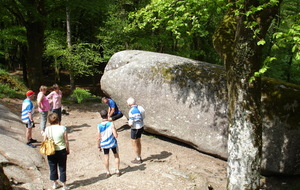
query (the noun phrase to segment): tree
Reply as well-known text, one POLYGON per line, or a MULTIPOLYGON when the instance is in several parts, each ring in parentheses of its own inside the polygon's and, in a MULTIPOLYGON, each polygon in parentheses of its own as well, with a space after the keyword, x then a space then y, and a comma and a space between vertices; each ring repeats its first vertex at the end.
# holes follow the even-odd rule
POLYGON ((217 22, 220 19, 224 12, 226 3, 222 0, 213 1, 201 0, 180 0, 176 1, 168 0, 163 1, 152 1, 151 3, 137 11, 129 14, 129 23, 125 30, 133 38, 130 48, 139 49, 173 54, 195 59, 214 63, 218 63, 220 59, 218 59, 212 46, 211 38, 217 22))
MULTIPOLYGON (((107 1, 106 0, 98 1, 93 1, 93 2, 86 0, 84 2, 81 0, 74 0, 70 1, 64 0, 41 0, 37 1, 27 0, 1 0, 2 5, 1 8, 0 13, 9 13, 8 15, 13 19, 11 20, 16 20, 15 25, 23 26, 26 30, 27 50, 27 57, 26 64, 23 64, 26 68, 23 70, 28 72, 28 79, 29 87, 36 91, 43 82, 42 74, 43 70, 43 58, 44 50, 45 30, 52 27, 48 25, 53 23, 53 21, 60 22, 66 17, 65 12, 67 5, 71 10, 76 10, 78 14, 82 12, 88 13, 89 12, 93 13, 100 12, 99 9, 101 6, 104 7, 102 3, 107 1), (6 12, 2 11, 5 10, 6 12)), ((80 18, 80 14, 79 16, 76 18, 80 18)), ((80 34, 84 36, 84 33, 80 34)))
POLYGON ((28 79, 29 87, 36 90, 40 84, 41 80, 41 76, 42 64, 41 66, 42 58, 43 45, 44 33, 44 24, 41 16, 45 14, 45 10, 44 1, 19 1, 15 0, 11 1, 4 0, 2 6, 7 9, 11 16, 15 17, 21 25, 26 28, 26 33, 28 48, 27 63, 28 79))
POLYGON ((266 62, 264 67, 267 67, 266 76, 278 79, 297 84, 300 84, 300 15, 299 11, 300 7, 300 2, 292 0, 286 0, 281 4, 280 11, 280 16, 277 20, 277 22, 273 24, 273 29, 275 32, 269 34, 270 38, 269 46, 268 59, 272 59, 272 62, 266 62))
POLYGON ((267 0, 262 1, 250 0, 231 0, 229 3, 230 7, 227 13, 215 34, 214 39, 214 46, 223 59, 226 70, 227 78, 228 100, 228 118, 229 122, 228 137, 228 182, 227 189, 242 190, 256 190, 260 189, 260 169, 261 161, 262 139, 261 102, 261 80, 259 75, 254 75, 261 68, 262 46, 266 34, 272 21, 278 12, 280 1, 274 0, 269 1, 267 0))

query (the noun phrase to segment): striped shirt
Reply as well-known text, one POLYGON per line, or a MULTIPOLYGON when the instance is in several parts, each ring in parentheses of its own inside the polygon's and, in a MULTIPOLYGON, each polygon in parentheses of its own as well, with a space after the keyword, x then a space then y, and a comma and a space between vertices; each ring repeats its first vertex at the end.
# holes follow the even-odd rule
POLYGON ((129 119, 128 123, 131 127, 132 125, 132 129, 140 129, 144 126, 144 122, 143 121, 145 117, 145 111, 143 107, 141 106, 135 105, 137 106, 132 106, 129 112, 129 119))
POLYGON ((101 139, 100 146, 105 149, 108 149, 113 148, 117 146, 117 140, 114 136, 113 134, 112 125, 111 127, 112 122, 106 121, 99 124, 98 125, 98 130, 101 134, 101 139))
POLYGON ((32 113, 33 116, 34 110, 34 106, 32 102, 30 101, 32 100, 26 99, 25 99, 22 104, 22 108, 21 117, 23 123, 30 123, 30 119, 28 113, 32 113))

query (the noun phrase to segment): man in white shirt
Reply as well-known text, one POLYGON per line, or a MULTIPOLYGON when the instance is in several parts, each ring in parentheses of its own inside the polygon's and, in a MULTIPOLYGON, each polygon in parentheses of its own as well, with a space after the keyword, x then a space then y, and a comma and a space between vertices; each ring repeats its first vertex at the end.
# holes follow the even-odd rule
POLYGON ((131 126, 131 134, 132 144, 134 151, 136 155, 136 158, 132 161, 131 162, 135 164, 140 164, 142 163, 141 154, 142 147, 141 144, 141 136, 144 130, 144 123, 143 121, 145 117, 145 111, 143 107, 135 104, 135 100, 133 98, 129 98, 127 101, 128 106, 130 106, 129 117, 128 125, 131 126))

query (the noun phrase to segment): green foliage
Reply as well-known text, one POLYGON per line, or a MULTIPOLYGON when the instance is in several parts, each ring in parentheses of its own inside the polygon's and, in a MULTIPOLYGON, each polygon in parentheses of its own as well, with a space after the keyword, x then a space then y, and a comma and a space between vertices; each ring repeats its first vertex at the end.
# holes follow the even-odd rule
POLYGON ((271 27, 269 37, 270 49, 267 56, 272 57, 276 57, 276 59, 268 63, 269 70, 264 74, 266 76, 297 84, 300 84, 300 15, 299 11, 300 7, 300 3, 296 1, 292 0, 286 0, 281 5, 281 19, 271 27))
POLYGON ((45 49, 44 54, 46 58, 53 57, 56 59, 57 59, 65 54, 66 54, 66 41, 65 43, 66 38, 63 32, 61 32, 57 30, 49 30, 47 31, 46 32, 45 45, 45 49))
POLYGON ((24 97, 24 94, 21 93, 14 89, 10 88, 10 86, 9 85, 0 83, 0 98, 20 98, 24 97))
POLYGON ((19 79, 15 76, 10 75, 9 73, 2 69, 0 69, 0 98, 6 97, 13 98, 22 98, 28 89, 27 88, 19 79))
POLYGON ((214 63, 219 62, 212 47, 211 38, 216 26, 224 13, 225 9, 225 2, 221 0, 216 1, 198 0, 180 0, 178 1, 167 0, 163 1, 152 1, 151 3, 137 11, 129 14, 129 25, 124 28, 128 35, 135 36, 134 41, 142 46, 141 49, 146 50, 155 51, 174 54, 186 57, 207 61, 214 63))
POLYGON ((97 66, 103 62, 103 60, 100 56, 99 51, 98 53, 100 46, 92 43, 81 43, 77 44, 73 44, 72 49, 67 51, 62 60, 62 65, 70 72, 76 77, 77 76, 89 76, 100 72, 97 68, 97 66))
POLYGON ((93 43, 84 43, 74 44, 70 51, 67 47, 65 42, 65 38, 61 32, 57 31, 48 31, 47 34, 48 34, 45 41, 46 42, 46 46, 44 54, 46 58, 50 60, 53 58, 54 60, 53 67, 61 68, 62 67, 73 74, 75 76, 89 76, 100 72, 98 66, 104 61, 100 56, 99 52, 100 46, 93 43))
POLYGON ((71 96, 72 97, 76 98, 77 102, 80 103, 85 99, 91 97, 96 97, 90 93, 89 90, 80 88, 76 88, 73 92, 71 96))

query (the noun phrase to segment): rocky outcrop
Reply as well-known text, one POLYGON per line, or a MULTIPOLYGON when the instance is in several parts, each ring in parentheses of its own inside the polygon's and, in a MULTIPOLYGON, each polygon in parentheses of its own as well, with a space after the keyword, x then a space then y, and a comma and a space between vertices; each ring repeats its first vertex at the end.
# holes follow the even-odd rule
MULTIPOLYGON (((20 188, 36 190, 44 189, 44 182, 41 176, 41 170, 46 170, 47 166, 43 157, 37 150, 30 147, 25 144, 25 126, 20 121, 20 117, 9 111, 5 106, 0 103, 0 156, 0 164, 3 168, 4 173, 12 184, 16 185, 20 188)), ((3 174, 3 180, 5 177, 3 174)))
MULTIPOLYGON (((225 71, 223 67, 180 57, 166 54, 132 50, 119 52, 112 56, 105 69, 105 71, 101 79, 101 87, 104 92, 115 100, 125 115, 128 113, 128 107, 126 101, 128 97, 134 97, 138 103, 146 109, 145 130, 149 132, 166 136, 189 144, 198 150, 225 159, 227 158, 227 100, 225 71)), ((300 115, 300 87, 281 83, 274 80, 266 79, 263 84, 263 161, 262 166, 265 173, 296 174, 300 174, 300 128, 300 120, 298 116, 300 115)))

